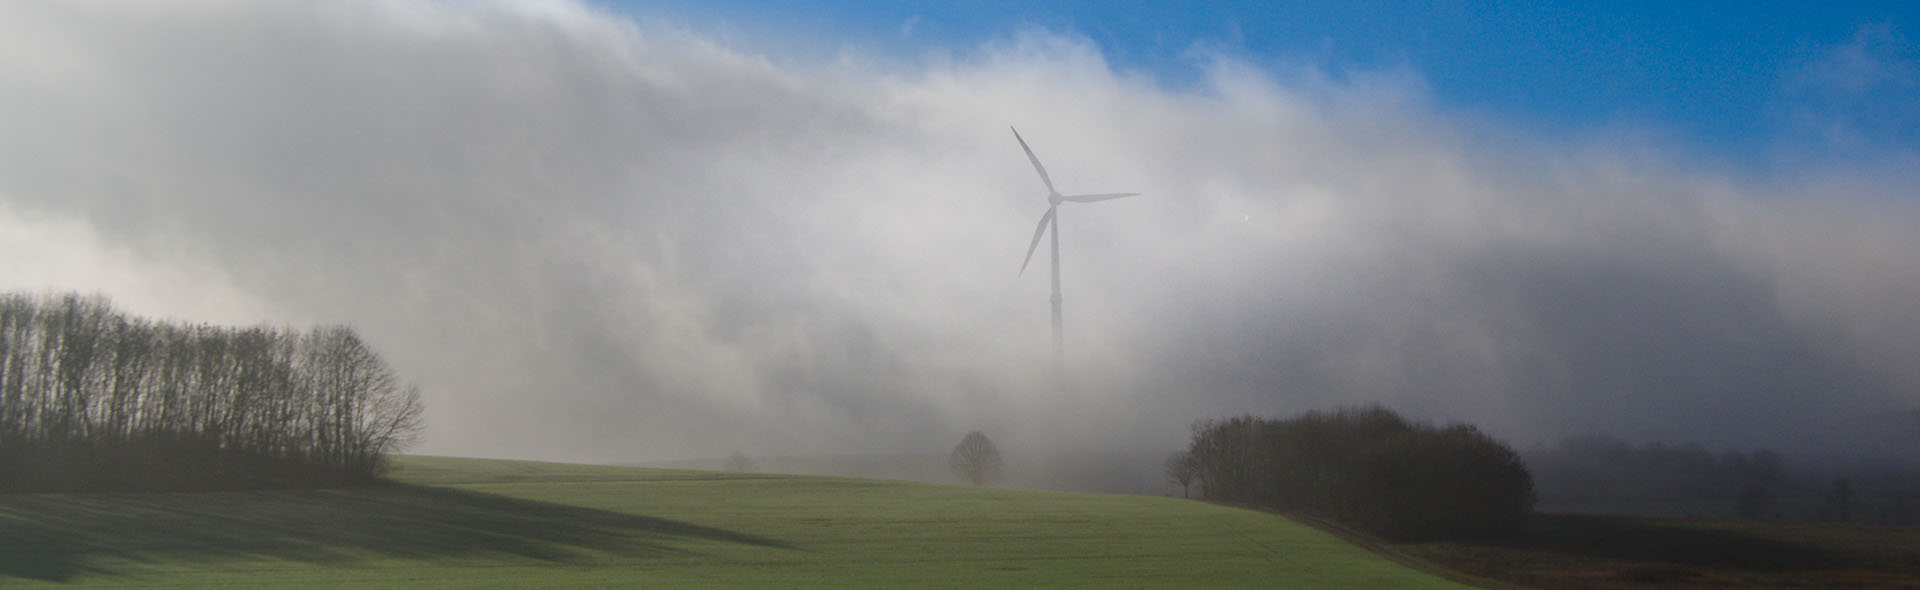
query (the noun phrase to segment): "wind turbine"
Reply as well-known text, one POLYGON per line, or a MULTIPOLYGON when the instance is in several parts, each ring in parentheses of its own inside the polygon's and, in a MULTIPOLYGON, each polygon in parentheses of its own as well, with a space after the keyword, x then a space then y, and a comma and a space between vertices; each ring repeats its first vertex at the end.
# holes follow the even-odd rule
POLYGON ((1055 189, 1045 169, 1015 128, 1010 127, 1049 192, 1048 197, 1049 206, 1040 219, 1019 274, 1023 275, 1043 235, 1051 233, 1051 268, 1052 290, 1051 294, 1053 351, 1056 378, 1064 378, 1063 341, 1063 326, 1057 209, 1062 202, 1088 203, 1133 196, 1140 193, 1116 193, 1064 195, 1055 189))

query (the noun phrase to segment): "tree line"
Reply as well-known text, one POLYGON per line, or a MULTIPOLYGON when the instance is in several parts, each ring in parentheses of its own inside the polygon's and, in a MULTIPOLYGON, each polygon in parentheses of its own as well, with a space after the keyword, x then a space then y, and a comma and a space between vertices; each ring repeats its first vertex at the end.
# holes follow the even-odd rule
POLYGON ((1247 416, 1196 422, 1188 450, 1167 461, 1168 476, 1184 488, 1196 483, 1202 499, 1252 505, 1329 519, 1398 541, 1487 536, 1514 533, 1523 527, 1536 501, 1532 478, 1514 450, 1467 424, 1436 427, 1410 422, 1381 406, 1309 413, 1284 420, 1247 416))
POLYGON ((1778 454, 1765 448, 1744 452, 1711 453, 1696 443, 1677 447, 1654 443, 1637 446, 1609 437, 1588 436, 1564 439, 1555 447, 1531 451, 1525 458, 1533 468, 1542 498, 1550 504, 1593 510, 1613 504, 1703 503, 1726 507, 1728 514, 1752 519, 1773 514, 1773 498, 1788 490, 1791 478, 1778 454))
POLYGON ((0 294, 0 491, 129 490, 183 490, 332 485, 372 479, 382 469, 384 458, 413 441, 424 428, 418 390, 402 381, 348 326, 322 326, 302 332, 272 327, 237 328, 157 322, 120 313, 102 296, 0 294))

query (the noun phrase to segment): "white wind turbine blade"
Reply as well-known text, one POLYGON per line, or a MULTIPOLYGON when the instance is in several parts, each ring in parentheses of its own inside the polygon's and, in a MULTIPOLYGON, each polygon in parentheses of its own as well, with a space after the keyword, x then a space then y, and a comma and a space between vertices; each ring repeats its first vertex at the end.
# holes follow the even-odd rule
POLYGON ((1084 203, 1089 202, 1095 202, 1139 195, 1141 193, 1109 193, 1105 194, 1068 195, 1060 197, 1062 201, 1080 202, 1084 203))
POLYGON ((1040 219, 1028 251, 1021 267, 1019 274, 1023 275, 1025 270, 1028 266, 1039 242, 1049 227, 1049 223, 1054 216, 1057 208, 1050 206, 1040 219))
POLYGON ((1012 130, 1020 144, 1046 186, 1050 194, 1058 194, 1051 183, 1050 177, 1035 155, 1020 136, 1017 131, 1010 126, 1010 130, 1012 130))

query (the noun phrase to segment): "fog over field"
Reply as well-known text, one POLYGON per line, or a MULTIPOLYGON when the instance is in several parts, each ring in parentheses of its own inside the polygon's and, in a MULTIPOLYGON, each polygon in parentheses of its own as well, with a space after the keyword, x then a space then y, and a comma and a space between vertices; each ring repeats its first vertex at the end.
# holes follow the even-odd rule
POLYGON ((1892 450, 1920 445, 1920 279, 1920 152, 1883 146, 1877 129, 1919 124, 1920 84, 1914 51, 1895 32, 1872 27, 1780 74, 1775 140, 1757 166, 1706 156, 1661 129, 1622 125, 1550 136, 1521 130, 1498 114, 1435 107, 1421 72, 1299 61, 1257 64, 1196 45, 1190 84, 1107 63, 1100 48, 1076 33, 1029 28, 964 51, 905 55, 849 46, 806 47, 630 17, 571 1, 85 2, 29 0, 0 3, 0 290, 101 292, 134 314, 227 324, 347 322, 423 391, 429 426, 419 453, 585 461, 850 453, 942 453, 969 430, 984 430, 1007 452, 1177 449, 1197 417, 1283 413, 1378 401, 1420 420, 1472 422, 1519 447, 1580 433, 1741 448, 1892 450), (1069 389, 1052 387, 1045 245, 1026 274, 1015 276, 1046 199, 1008 127, 1017 126, 1064 193, 1139 191, 1144 196, 1060 209, 1069 389))

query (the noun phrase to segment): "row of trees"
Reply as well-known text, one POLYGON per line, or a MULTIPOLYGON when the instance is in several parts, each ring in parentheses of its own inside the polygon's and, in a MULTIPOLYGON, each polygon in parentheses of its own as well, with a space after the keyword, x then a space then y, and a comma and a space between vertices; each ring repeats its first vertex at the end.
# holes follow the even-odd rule
POLYGON ((1531 476, 1515 451, 1466 424, 1439 428, 1410 422, 1382 406, 1323 411, 1282 420, 1245 416, 1196 423, 1188 450, 1167 462, 1168 476, 1184 487, 1197 483, 1203 499, 1254 505, 1330 519, 1399 541, 1497 535, 1518 531, 1531 513, 1535 498, 1531 476))
POLYGON ((0 490, 201 489, 326 485, 371 478, 381 469, 383 457, 411 442, 421 430, 423 409, 416 389, 404 383, 349 327, 329 326, 302 332, 264 327, 240 329, 156 322, 124 315, 101 297, 0 295, 0 490))
POLYGON ((1705 502, 1731 506, 1735 515, 1752 518, 1770 514, 1770 499, 1782 492, 1790 479, 1779 455, 1771 450, 1712 453, 1697 444, 1676 447, 1659 444, 1636 446, 1617 439, 1602 437, 1580 437, 1564 439, 1555 447, 1530 451, 1526 458, 1535 475, 1542 498, 1551 504, 1585 509, 1612 504, 1705 502))

